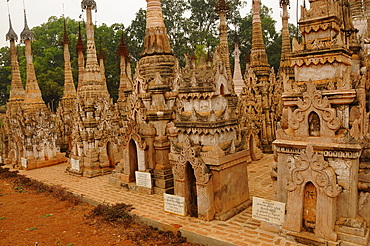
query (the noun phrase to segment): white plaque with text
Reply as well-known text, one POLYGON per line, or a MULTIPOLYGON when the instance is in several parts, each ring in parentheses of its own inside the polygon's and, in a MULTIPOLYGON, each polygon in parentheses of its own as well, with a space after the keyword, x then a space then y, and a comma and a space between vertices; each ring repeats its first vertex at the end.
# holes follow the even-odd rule
POLYGON ((164 209, 167 213, 168 212, 180 215, 185 216, 185 199, 184 197, 176 196, 177 195, 164 194, 164 209))
POLYGON ((27 159, 22 157, 21 160, 21 164, 23 168, 27 168, 28 166, 27 159))
POLYGON ((282 225, 284 221, 285 211, 285 203, 278 202, 260 198, 254 197, 253 196, 252 217, 252 218, 274 224, 281 225, 282 225))
POLYGON ((71 164, 71 169, 75 171, 80 171, 80 167, 79 160, 71 158, 70 160, 71 164))
POLYGON ((151 174, 147 172, 145 172, 135 171, 136 185, 139 186, 148 188, 152 188, 152 183, 151 174))

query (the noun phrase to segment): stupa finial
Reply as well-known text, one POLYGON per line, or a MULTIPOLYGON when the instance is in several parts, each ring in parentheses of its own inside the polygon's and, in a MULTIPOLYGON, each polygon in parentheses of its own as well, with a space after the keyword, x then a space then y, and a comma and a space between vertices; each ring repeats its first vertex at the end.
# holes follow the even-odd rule
POLYGON ((11 40, 18 41, 18 37, 14 30, 12 26, 11 17, 9 13, 9 30, 7 34, 6 35, 6 39, 7 41, 11 40))
POLYGON ((35 40, 35 37, 33 32, 29 29, 26 15, 26 9, 24 9, 24 17, 25 25, 23 31, 22 31, 20 36, 21 40, 22 43, 23 41, 23 44, 26 40, 30 40, 31 42, 35 40))

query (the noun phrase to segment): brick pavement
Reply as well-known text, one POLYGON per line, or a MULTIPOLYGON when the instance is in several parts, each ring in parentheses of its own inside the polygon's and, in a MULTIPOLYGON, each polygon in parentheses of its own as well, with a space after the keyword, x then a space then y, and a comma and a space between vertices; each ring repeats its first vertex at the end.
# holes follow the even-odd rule
MULTIPOLYGON (((164 212, 163 207, 163 196, 159 195, 148 195, 116 188, 109 184, 109 175, 92 178, 78 177, 70 175, 65 173, 66 164, 59 165, 26 171, 20 171, 20 173, 32 178, 50 185, 59 185, 76 194, 82 195, 85 200, 94 205, 101 203, 121 203, 132 204, 135 209, 131 211, 141 220, 150 225, 157 227, 162 230, 170 230, 174 231, 179 230, 183 236, 187 237, 189 241, 194 242, 203 243, 207 245, 258 245, 262 246, 273 245, 278 245, 285 246, 298 244, 289 241, 275 233, 265 231, 260 228, 260 222, 251 218, 252 209, 250 207, 239 214, 226 221, 203 221, 196 218, 180 216, 164 212)), ((270 176, 270 170, 273 159, 272 155, 266 155, 262 160, 249 164, 249 181, 250 195, 269 199, 272 193, 272 182, 270 176)))

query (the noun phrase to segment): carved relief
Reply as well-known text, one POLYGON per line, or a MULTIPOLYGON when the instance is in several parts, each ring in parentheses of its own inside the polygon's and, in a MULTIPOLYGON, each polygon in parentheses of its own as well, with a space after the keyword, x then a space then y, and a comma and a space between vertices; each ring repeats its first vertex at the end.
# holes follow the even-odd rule
POLYGON ((316 90, 314 83, 310 80, 307 84, 307 91, 303 95, 303 100, 299 98, 296 104, 299 107, 293 111, 292 116, 289 122, 290 127, 296 131, 296 135, 305 136, 309 136, 309 116, 311 112, 315 112, 319 118, 320 122, 320 128, 317 122, 311 122, 311 126, 320 129, 320 136, 326 135, 327 136, 334 136, 336 131, 340 128, 341 124, 340 119, 336 115, 336 110, 332 108, 326 96, 323 98, 320 91, 316 90))
POLYGON ((179 157, 177 161, 173 167, 173 171, 175 179, 180 180, 184 180, 185 176, 185 171, 187 162, 189 162, 193 168, 197 183, 203 185, 207 184, 210 179, 211 175, 211 174, 208 168, 201 160, 197 155, 195 149, 191 146, 190 139, 186 138, 184 142, 183 148, 179 157))
POLYGON ((336 180, 336 176, 335 172, 333 168, 329 166, 328 162, 324 160, 324 156, 319 154, 315 153, 312 145, 308 145, 305 151, 302 151, 300 155, 295 160, 291 162, 291 168, 288 175, 287 180, 287 184, 286 189, 291 192, 297 189, 298 186, 304 185, 308 182, 312 182, 315 186, 320 188, 327 196, 332 198, 338 196, 341 191, 341 187, 337 184, 336 180))

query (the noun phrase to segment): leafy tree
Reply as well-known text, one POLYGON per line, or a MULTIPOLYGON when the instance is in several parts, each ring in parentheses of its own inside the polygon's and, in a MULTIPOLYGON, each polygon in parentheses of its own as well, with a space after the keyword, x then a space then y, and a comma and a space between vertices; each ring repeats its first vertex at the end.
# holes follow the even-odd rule
MULTIPOLYGON (((216 0, 162 0, 163 12, 171 44, 176 56, 180 60, 180 64, 184 66, 184 59, 183 54, 194 54, 199 56, 213 50, 218 43, 218 17, 215 11, 216 0)), ((37 40, 32 43, 36 73, 46 104, 57 102, 62 95, 64 82, 64 68, 63 47, 61 43, 63 35, 64 18, 52 16, 47 22, 33 28, 37 40)), ((114 24, 110 26, 103 24, 95 29, 96 44, 99 52, 100 47, 106 58, 104 62, 108 89, 115 101, 118 97, 119 75, 119 60, 116 53, 122 33, 123 34, 133 61, 137 62, 140 58, 145 35, 146 13, 145 9, 140 9, 136 14, 135 18, 125 30, 123 24, 114 24)), ((246 66, 244 61, 250 52, 252 36, 252 12, 242 18, 240 14, 240 8, 246 2, 242 0, 229 0, 230 8, 228 20, 230 28, 229 35, 230 51, 233 51, 234 38, 236 34, 240 37, 242 56, 242 67, 246 66)), ((279 65, 281 48, 281 33, 276 31, 275 26, 276 21, 271 18, 271 9, 262 5, 261 14, 264 40, 270 63, 277 70, 279 65)), ((8 98, 10 83, 10 64, 9 49, 3 46, 0 50, 0 104, 4 104, 8 98)), ((71 60, 74 78, 76 85, 78 73, 76 47, 79 21, 66 18, 67 28, 71 42, 70 46, 71 60)), ((18 51, 22 78, 25 82, 25 67, 24 46, 19 46, 18 51)), ((290 25, 290 33, 296 35, 297 27, 290 25)), ((86 41, 84 25, 82 25, 83 37, 86 41)))
POLYGON ((143 48, 143 43, 145 35, 146 21, 146 10, 145 10, 141 8, 140 9, 136 14, 135 19, 131 22, 130 26, 126 29, 126 36, 127 38, 125 39, 130 53, 134 60, 134 61, 138 61, 140 58, 140 53, 142 52, 143 48))
POLYGON ((118 98, 118 90, 120 78, 119 79, 120 71, 120 66, 119 60, 117 56, 117 51, 120 41, 122 33, 122 29, 124 28, 122 24, 113 24, 110 28, 105 24, 103 24, 95 29, 96 45, 98 52, 102 51, 105 58, 104 62, 105 70, 105 75, 107 82, 107 86, 110 93, 115 102, 118 98))
POLYGON ((0 105, 5 105, 9 97, 10 81, 11 68, 10 65, 10 51, 8 47, 4 47, 0 48, 0 105))
MULTIPOLYGON (((264 42, 269 60, 270 65, 274 67, 276 72, 279 66, 281 49, 281 34, 276 31, 275 27, 276 21, 271 17, 272 9, 262 5, 261 8, 261 18, 263 34, 264 42)), ((252 10, 246 17, 242 18, 240 23, 238 23, 239 35, 241 43, 241 61, 247 61, 252 45, 252 21, 253 15, 252 10)), ((245 69, 245 64, 242 64, 243 69, 245 69)))
POLYGON ((184 16, 190 8, 188 1, 182 0, 162 0, 163 16, 164 14, 165 23, 170 41, 176 57, 180 60, 180 64, 183 65, 185 64, 184 54, 188 53, 191 48, 189 45, 189 35, 187 35, 188 23, 188 19, 184 16))

